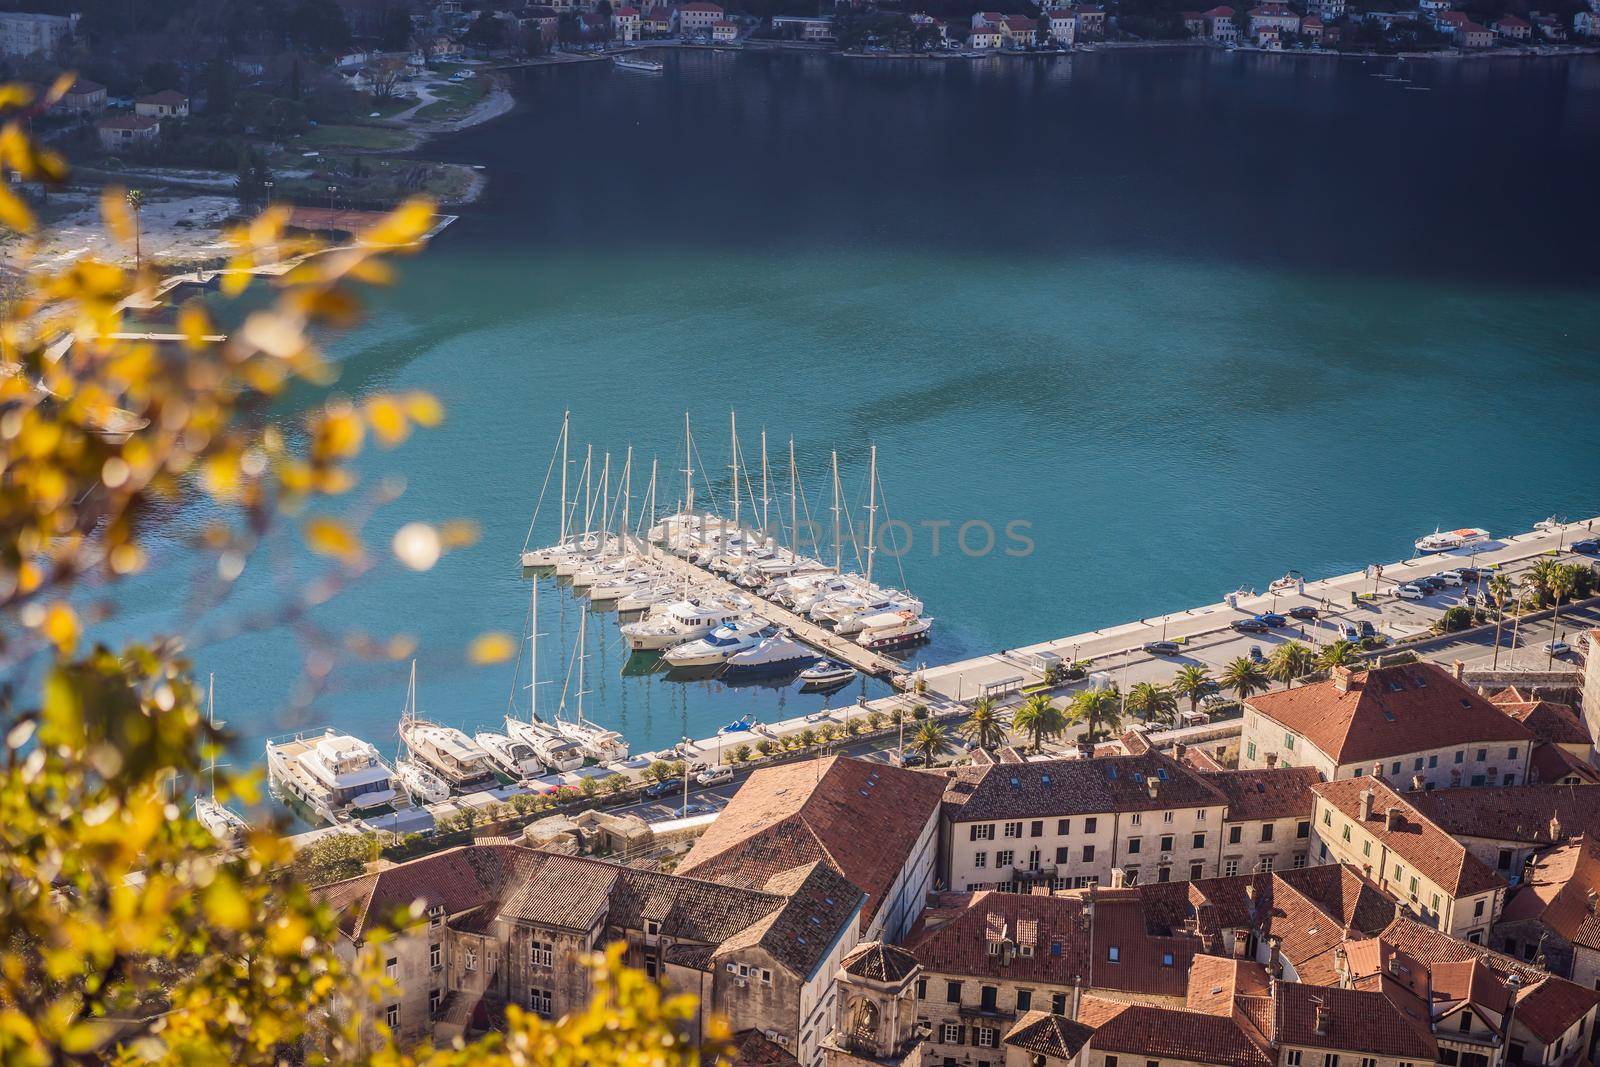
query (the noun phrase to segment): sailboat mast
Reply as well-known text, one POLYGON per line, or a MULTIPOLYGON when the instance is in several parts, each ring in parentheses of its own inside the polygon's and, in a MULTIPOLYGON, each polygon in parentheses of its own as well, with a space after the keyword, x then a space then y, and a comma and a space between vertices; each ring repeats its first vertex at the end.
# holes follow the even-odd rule
POLYGON ((730 411, 731 459, 733 507, 732 516, 735 530, 739 529, 740 521, 739 462, 739 445, 736 426, 736 412, 730 411))
POLYGON ((842 573, 842 549, 840 507, 840 488, 838 470, 837 450, 831 452, 832 463, 833 515, 833 527, 835 554, 835 573, 842 573))
POLYGON ((619 531, 622 551, 626 552, 631 528, 629 524, 631 504, 631 474, 632 448, 630 444, 627 449, 622 481, 623 486, 622 509, 619 526, 619 531))
POLYGON ((692 449, 692 442, 689 413, 686 411, 684 415, 685 455, 686 466, 683 471, 685 478, 684 515, 692 514, 694 507, 694 495, 692 449))
POLYGON ((592 524, 593 512, 593 499, 591 473, 592 469, 592 452, 593 448, 592 443, 586 446, 586 454, 583 478, 585 506, 585 539, 593 530, 592 524))
POLYGON ((532 584, 530 600, 530 724, 539 722, 537 712, 537 653, 539 633, 538 628, 538 583, 536 578, 532 584))
POLYGON ((578 661, 577 666, 578 674, 577 685, 576 722, 581 725, 584 721, 583 710, 585 658, 585 637, 587 626, 587 611, 580 608, 580 629, 578 637, 577 654, 578 661))
POLYGON ((797 483, 797 473, 795 455, 794 440, 792 435, 789 440, 789 481, 791 513, 790 544, 791 552, 797 562, 799 557, 798 544, 797 483))
POLYGON ((763 538, 767 536, 769 525, 769 482, 767 443, 767 434, 764 427, 761 432, 762 491, 762 517, 761 530, 763 538))
POLYGON ((568 450, 570 411, 564 411, 561 438, 560 516, 560 527, 558 544, 565 544, 568 536, 567 504, 568 450))
POLYGON ((874 557, 876 548, 875 514, 876 508, 876 447, 874 443, 870 448, 869 473, 868 540, 865 577, 868 584, 871 584, 874 557))
MULTIPOLYGON (((214 672, 208 675, 208 721, 211 727, 215 729, 214 694, 214 672)), ((211 796, 215 800, 215 743, 214 738, 210 743, 210 751, 208 763, 208 772, 211 796)))

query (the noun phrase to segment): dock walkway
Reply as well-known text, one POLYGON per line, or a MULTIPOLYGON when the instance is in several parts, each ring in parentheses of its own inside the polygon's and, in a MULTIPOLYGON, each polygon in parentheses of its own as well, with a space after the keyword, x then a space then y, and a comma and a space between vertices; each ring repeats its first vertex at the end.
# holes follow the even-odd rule
POLYGON ((834 633, 798 614, 764 599, 682 558, 663 550, 654 553, 651 558, 702 586, 709 586, 722 595, 738 595, 753 602, 757 613, 769 622, 788 628, 803 642, 864 673, 888 680, 906 672, 907 668, 900 662, 867 649, 849 638, 834 633))

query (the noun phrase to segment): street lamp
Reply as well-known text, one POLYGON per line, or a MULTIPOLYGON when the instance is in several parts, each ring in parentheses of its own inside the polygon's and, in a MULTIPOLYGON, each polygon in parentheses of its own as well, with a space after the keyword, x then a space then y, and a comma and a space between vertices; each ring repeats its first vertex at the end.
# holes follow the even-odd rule
POLYGON ((684 770, 683 785, 683 801, 681 813, 681 817, 687 818, 689 784, 689 773, 690 763, 688 750, 692 740, 685 736, 680 739, 684 770))
POLYGON ((272 180, 265 180, 263 183, 265 191, 266 201, 266 206, 270 207, 272 203, 272 190, 274 183, 272 180))
POLYGON ((338 188, 335 184, 331 184, 326 187, 329 194, 329 220, 330 241, 334 240, 335 234, 333 222, 334 218, 334 198, 338 188))

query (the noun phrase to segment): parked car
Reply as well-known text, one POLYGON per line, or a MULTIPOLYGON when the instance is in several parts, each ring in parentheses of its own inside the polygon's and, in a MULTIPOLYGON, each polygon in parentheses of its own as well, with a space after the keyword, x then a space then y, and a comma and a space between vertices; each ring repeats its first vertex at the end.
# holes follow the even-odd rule
POLYGON ((914 752, 908 752, 903 754, 899 761, 900 766, 905 767, 915 767, 922 766, 927 762, 922 754, 914 752))
POLYGON ((654 799, 658 799, 671 796, 681 788, 681 782, 675 779, 665 779, 652 784, 643 791, 644 796, 654 799))
POLYGON ((1248 656, 1251 661, 1258 664, 1265 662, 1265 657, 1261 648, 1259 645, 1251 645, 1249 651, 1248 656))
POLYGON ((710 786, 730 782, 734 776, 734 769, 730 766, 723 765, 708 768, 696 775, 695 780, 700 786, 710 786))
POLYGON ((1397 598, 1412 600, 1420 600, 1428 596, 1428 591, 1419 584, 1408 584, 1395 585, 1392 590, 1392 595, 1397 598))
POLYGON ((1427 594, 1435 593, 1443 589, 1447 584, 1443 578, 1437 575, 1432 575, 1412 580, 1412 584, 1423 590, 1427 594))
POLYGON ((1166 656, 1176 655, 1180 653, 1181 647, 1176 641, 1156 641, 1144 643, 1143 651, 1151 655, 1166 656))
POLYGON ((1256 618, 1270 628, 1281 628, 1287 626, 1287 620, 1284 615, 1270 612, 1257 615, 1256 618))
POLYGON ((1248 633, 1264 633, 1269 630, 1269 626, 1258 618, 1237 619, 1230 623, 1231 628, 1237 632, 1248 633))
POLYGON ((1469 566, 1456 568, 1453 573, 1457 574, 1463 581, 1473 581, 1487 576, 1490 572, 1488 569, 1469 566))
POLYGON ((1354 642, 1360 640, 1360 635, 1359 631, 1355 625, 1347 622, 1343 627, 1343 636, 1345 640, 1354 642))
POLYGON ((1359 625, 1359 636, 1363 639, 1377 637, 1377 631, 1374 625, 1371 621, 1363 620, 1359 625))
POLYGON ((1319 617, 1319 613, 1316 607, 1308 605, 1301 605, 1289 609, 1287 613, 1289 616, 1299 620, 1314 620, 1319 617))
POLYGON ((1233 699, 1218 692, 1204 694, 1200 699, 1200 706, 1205 709, 1211 709, 1235 703, 1233 699))
POLYGON ((1572 552, 1588 555, 1600 555, 1600 540, 1594 539, 1585 539, 1573 543, 1570 547, 1572 552))
POLYGON ((1458 587, 1462 585, 1462 579, 1459 573, 1455 571, 1445 571, 1433 576, 1432 575, 1430 580, 1436 580, 1449 587, 1458 587))
POLYGON ((1572 650, 1570 645, 1563 640, 1557 639, 1546 643, 1542 646, 1542 650, 1549 654, 1558 656, 1566 654, 1572 650))

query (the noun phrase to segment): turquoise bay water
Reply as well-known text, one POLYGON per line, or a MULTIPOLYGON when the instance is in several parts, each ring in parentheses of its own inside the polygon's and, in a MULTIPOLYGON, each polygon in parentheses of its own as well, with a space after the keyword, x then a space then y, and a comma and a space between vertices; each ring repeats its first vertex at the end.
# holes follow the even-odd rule
MULTIPOLYGON (((664 77, 633 76, 602 65, 529 73, 516 113, 441 146, 451 157, 488 166, 491 190, 378 300, 371 324, 336 343, 344 393, 428 387, 447 405, 446 425, 365 464, 369 479, 403 472, 408 492, 371 522, 368 541, 381 544, 406 519, 477 518, 483 540, 420 576, 384 567, 311 615, 319 628, 417 636, 422 710, 465 727, 497 722, 511 689, 510 667, 466 667, 461 651, 477 632, 521 629, 529 587, 514 565, 564 409, 573 411, 573 441, 662 461, 663 502, 679 495, 682 412, 692 413, 703 463, 728 463, 727 412, 736 408, 747 459, 769 430, 776 498, 784 497, 785 442, 794 435, 812 517, 828 524, 828 450, 838 448, 851 508, 864 504, 867 442, 877 443, 888 512, 916 535, 903 559, 878 558, 886 579, 904 578, 936 617, 936 639, 916 656, 934 663, 1215 600, 1242 584, 1260 587, 1289 567, 1326 575, 1401 556, 1413 538, 1442 524, 1519 529, 1548 514, 1598 511, 1596 219, 1582 208, 1600 151, 1600 64, 1580 63, 1397 68, 1433 89, 1410 93, 1363 65, 1191 54, 1084 56, 1049 64, 855 66, 837 58, 672 54, 664 77), (967 555, 951 542, 965 522, 1025 523, 1032 553, 967 555), (935 556, 925 523, 948 523, 935 556)), ((309 711, 285 715, 309 635, 282 628, 218 638, 201 625, 193 638, 198 668, 217 672, 219 707, 256 757, 260 738, 297 725, 334 721, 388 747, 405 691, 405 667, 339 655, 309 711)), ((628 733, 637 751, 704 734, 747 710, 766 718, 812 710, 822 700, 781 690, 622 677, 623 647, 608 615, 589 630, 589 714, 628 733)), ((579 608, 549 582, 541 597, 541 706, 555 703, 576 636, 579 608)), ((316 565, 282 538, 251 566, 220 618, 268 606, 282 573, 305 579, 316 565)), ((174 540, 118 625, 173 620, 189 564, 174 540)), ((174 536, 205 519, 192 508, 172 518, 174 536)))

